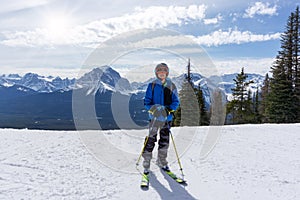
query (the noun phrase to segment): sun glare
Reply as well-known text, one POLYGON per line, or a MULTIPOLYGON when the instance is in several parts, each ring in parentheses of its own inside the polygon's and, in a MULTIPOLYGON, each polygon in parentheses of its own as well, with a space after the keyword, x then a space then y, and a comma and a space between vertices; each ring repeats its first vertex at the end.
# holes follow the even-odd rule
POLYGON ((66 36, 71 28, 71 21, 69 17, 67 15, 59 13, 52 14, 45 17, 45 22, 44 27, 47 32, 49 37, 53 42, 63 40, 66 36))

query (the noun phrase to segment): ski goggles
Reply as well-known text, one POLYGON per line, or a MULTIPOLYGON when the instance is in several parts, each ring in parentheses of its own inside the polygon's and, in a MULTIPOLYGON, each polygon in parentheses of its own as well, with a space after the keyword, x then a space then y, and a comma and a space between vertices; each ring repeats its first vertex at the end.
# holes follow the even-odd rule
POLYGON ((164 67, 160 67, 156 69, 156 73, 159 72, 168 72, 168 68, 164 67))

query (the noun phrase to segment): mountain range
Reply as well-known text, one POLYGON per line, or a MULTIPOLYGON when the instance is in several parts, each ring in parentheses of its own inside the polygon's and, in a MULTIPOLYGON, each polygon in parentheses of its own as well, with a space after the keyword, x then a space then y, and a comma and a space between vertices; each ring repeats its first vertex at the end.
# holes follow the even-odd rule
MULTIPOLYGON (((120 93, 122 97, 130 99, 129 105, 131 116, 134 122, 140 125, 147 125, 147 114, 143 110, 143 98, 147 85, 154 79, 150 79, 144 82, 137 82, 131 83, 112 68, 108 66, 104 66, 95 68, 78 79, 72 78, 73 79, 49 76, 47 77, 32 73, 28 73, 23 76, 17 74, 1 75, 0 78, 0 127, 47 129, 75 129, 72 111, 72 91, 83 91, 85 95, 93 97, 95 101, 95 108, 102 128, 107 129, 119 128, 113 118, 110 106, 111 100, 111 96, 115 93, 120 93)), ((219 87, 229 98, 231 94, 231 90, 234 86, 234 79, 237 74, 227 74, 220 77, 214 76, 208 78, 196 73, 192 73, 192 81, 196 87, 199 83, 203 92, 207 109, 210 105, 210 94, 215 87, 219 87)), ((256 74, 248 74, 248 79, 254 82, 250 84, 249 89, 254 91, 263 85, 264 76, 256 74)), ((185 73, 172 79, 179 91, 185 78, 185 73)), ((84 127, 84 129, 89 129, 89 127, 84 127)))
POLYGON ((48 77, 41 76, 37 74, 32 73, 28 73, 23 76, 17 75, 19 74, 14 74, 4 75, 0 76, 0 86, 10 88, 8 87, 17 86, 21 86, 20 90, 21 89, 25 89, 26 88, 39 92, 43 93, 44 92, 48 93, 53 92, 58 90, 62 90, 67 91, 73 89, 73 87, 75 83, 75 79, 69 79, 67 78, 63 79, 59 77, 48 76, 48 77))

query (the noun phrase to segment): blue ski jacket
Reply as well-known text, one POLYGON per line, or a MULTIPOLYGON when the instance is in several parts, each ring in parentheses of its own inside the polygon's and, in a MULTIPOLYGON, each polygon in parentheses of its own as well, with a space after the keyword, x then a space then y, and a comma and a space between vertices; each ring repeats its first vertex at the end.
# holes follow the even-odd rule
MULTIPOLYGON (((167 117, 167 121, 172 121, 173 117, 173 115, 171 112, 174 112, 178 107, 180 103, 176 86, 175 85, 168 77, 166 81, 164 84, 158 79, 148 84, 144 100, 144 105, 147 111, 149 111, 153 105, 158 104, 164 106, 170 111, 171 111, 170 113, 167 117)), ((149 115, 150 121, 153 117, 150 113, 149 115)))

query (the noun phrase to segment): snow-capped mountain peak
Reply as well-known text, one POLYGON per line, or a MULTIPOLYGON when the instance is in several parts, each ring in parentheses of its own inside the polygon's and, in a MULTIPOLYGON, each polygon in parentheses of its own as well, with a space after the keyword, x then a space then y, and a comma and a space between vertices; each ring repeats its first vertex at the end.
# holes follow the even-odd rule
POLYGON ((71 80, 67 78, 66 79, 62 79, 59 77, 54 78, 53 76, 48 76, 48 77, 37 75, 39 74, 32 73, 28 73, 23 76, 17 75, 19 74, 14 74, 4 75, 0 76, 0 85, 4 86, 5 87, 20 86, 31 89, 38 92, 44 92, 48 93, 53 92, 59 90, 69 90, 73 88, 75 81, 75 79, 71 79, 71 80))
POLYGON ((129 82, 128 80, 121 77, 119 73, 110 67, 108 66, 102 66, 104 67, 99 67, 95 68, 91 71, 85 74, 80 78, 76 81, 76 88, 83 88, 87 89, 87 95, 91 94, 95 94, 94 95, 98 92, 102 93, 108 90, 111 91, 118 91, 122 92, 131 91, 131 87, 129 82))

